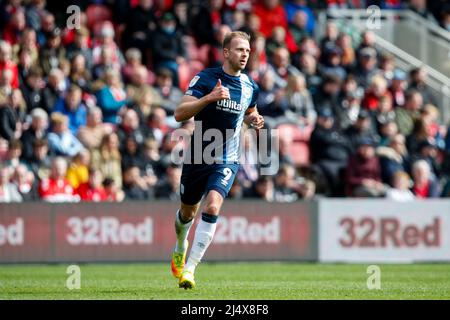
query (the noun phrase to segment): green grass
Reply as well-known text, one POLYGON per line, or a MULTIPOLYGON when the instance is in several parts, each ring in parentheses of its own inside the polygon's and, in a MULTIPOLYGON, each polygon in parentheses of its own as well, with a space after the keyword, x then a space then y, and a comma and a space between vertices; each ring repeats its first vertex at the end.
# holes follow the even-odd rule
POLYGON ((366 284, 368 275, 366 271, 367 265, 275 263, 203 263, 197 269, 196 277, 197 287, 193 290, 179 289, 176 280, 171 276, 169 264, 151 263, 147 264, 81 264, 81 290, 67 290, 66 285, 66 269, 68 265, 0 265, 0 299, 221 299, 349 299, 450 299, 450 264, 381 265, 381 290, 368 290, 366 284))

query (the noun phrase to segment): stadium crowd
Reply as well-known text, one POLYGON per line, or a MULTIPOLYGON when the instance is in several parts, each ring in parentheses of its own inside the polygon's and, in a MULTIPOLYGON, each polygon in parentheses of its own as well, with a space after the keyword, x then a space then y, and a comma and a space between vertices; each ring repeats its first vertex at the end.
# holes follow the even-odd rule
MULTIPOLYGON (((426 84, 427 74, 425 68, 416 68, 407 73, 397 69, 393 57, 378 50, 372 31, 365 31, 358 42, 353 35, 340 32, 336 24, 329 22, 323 37, 317 41, 314 10, 326 7, 341 8, 363 8, 371 3, 386 8, 409 8, 450 30, 450 11, 445 1, 384 1, 227 0, 191 1, 164 0, 88 1, 0 0, 0 202, 43 201, 55 202, 178 199, 181 167, 171 161, 171 153, 178 144, 170 139, 172 131, 180 127, 193 132, 193 120, 180 124, 174 120, 173 113, 192 77, 202 69, 221 65, 221 41, 230 30, 243 30, 251 35, 252 53, 246 71, 259 85, 258 110, 265 117, 268 130, 278 129, 280 168, 275 176, 261 175, 258 165, 244 162, 228 197, 235 199, 252 198, 284 202, 313 198, 318 195, 337 197, 385 197, 401 201, 417 198, 450 197, 450 136, 447 125, 439 122, 439 106, 426 84), (79 28, 68 28, 66 9, 71 3, 82 7, 79 28)), ((251 144, 256 142, 246 138, 242 143, 251 144)))

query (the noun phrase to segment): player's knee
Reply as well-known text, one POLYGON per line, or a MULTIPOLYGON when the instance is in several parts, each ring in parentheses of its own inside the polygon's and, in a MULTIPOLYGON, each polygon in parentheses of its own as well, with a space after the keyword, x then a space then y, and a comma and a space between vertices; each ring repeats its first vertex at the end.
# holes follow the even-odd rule
POLYGON ((181 216, 184 221, 189 221, 195 218, 196 212, 196 208, 181 208, 180 210, 181 216))
POLYGON ((212 215, 217 215, 219 214, 220 206, 218 203, 214 202, 210 202, 205 205, 204 212, 209 214, 212 215))

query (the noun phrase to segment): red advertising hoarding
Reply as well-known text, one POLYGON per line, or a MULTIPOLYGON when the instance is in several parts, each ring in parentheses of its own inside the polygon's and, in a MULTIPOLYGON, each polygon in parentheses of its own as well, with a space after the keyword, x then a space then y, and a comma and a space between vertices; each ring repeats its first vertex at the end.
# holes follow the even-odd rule
MULTIPOLYGON (((174 218, 178 205, 172 202, 130 202, 118 204, 109 203, 95 204, 84 203, 76 204, 44 204, 46 203, 0 205, 0 263, 29 262, 64 262, 68 261, 81 262, 112 261, 168 261, 175 241, 174 226, 174 218)), ((225 203, 218 224, 214 241, 205 258, 210 261, 237 260, 315 260, 317 256, 317 245, 315 227, 316 222, 312 204, 305 203, 287 204, 269 204, 261 202, 230 202, 225 203)), ((191 241, 194 234, 192 228, 191 241)))

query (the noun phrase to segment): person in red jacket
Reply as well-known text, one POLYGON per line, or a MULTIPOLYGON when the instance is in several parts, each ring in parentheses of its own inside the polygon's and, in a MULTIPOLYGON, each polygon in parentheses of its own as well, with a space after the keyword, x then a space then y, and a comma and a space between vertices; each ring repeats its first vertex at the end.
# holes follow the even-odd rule
POLYGON ((66 160, 62 157, 57 157, 53 159, 51 167, 51 172, 49 177, 42 180, 39 186, 39 194, 42 200, 49 202, 75 202, 79 201, 79 196, 75 194, 73 189, 66 178, 67 166, 66 160))
POLYGON ((0 40, 0 74, 2 74, 4 70, 9 70, 12 72, 12 76, 10 84, 11 87, 15 89, 19 88, 19 81, 18 68, 16 63, 11 59, 12 49, 11 45, 7 42, 2 40, 0 40))
POLYGON ((368 138, 362 138, 358 147, 357 152, 354 156, 349 159, 346 172, 347 194, 354 197, 382 197, 385 193, 385 187, 381 180, 381 172, 379 160, 375 153, 374 143, 372 139, 368 138))
POLYGON ((288 28, 288 21, 286 12, 283 6, 281 5, 279 0, 265 0, 261 1, 256 1, 254 8, 254 12, 260 19, 264 23, 261 23, 259 31, 267 38, 271 35, 272 31, 275 27, 280 26, 286 31, 286 46, 290 52, 290 53, 294 53, 298 51, 298 48, 288 28))
POLYGON ((98 202, 107 200, 107 195, 105 190, 102 184, 103 178, 102 172, 98 169, 91 169, 89 172, 89 181, 80 185, 76 191, 80 197, 81 201, 87 201, 98 202))

